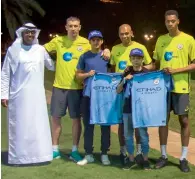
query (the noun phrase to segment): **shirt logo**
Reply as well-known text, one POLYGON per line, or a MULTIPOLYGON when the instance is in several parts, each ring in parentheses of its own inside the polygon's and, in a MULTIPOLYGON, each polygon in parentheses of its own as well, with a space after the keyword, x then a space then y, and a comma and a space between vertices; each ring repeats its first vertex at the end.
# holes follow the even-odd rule
POLYGON ((64 61, 68 62, 69 61, 72 59, 72 54, 73 53, 67 52, 63 54, 63 57, 64 61))
POLYGON ((170 61, 173 57, 173 52, 167 52, 164 54, 164 58, 166 61, 170 61))
POLYGON ((158 78, 154 80, 154 84, 157 85, 159 84, 160 80, 159 78, 158 78))
POLYGON ((183 44, 178 44, 177 47, 179 50, 183 49, 183 44))
POLYGON ((120 61, 118 66, 120 70, 124 70, 126 68, 127 64, 127 62, 125 61, 120 61))
POLYGON ((82 46, 78 46, 77 49, 77 50, 81 52, 82 50, 83 52, 83 50, 82 46))

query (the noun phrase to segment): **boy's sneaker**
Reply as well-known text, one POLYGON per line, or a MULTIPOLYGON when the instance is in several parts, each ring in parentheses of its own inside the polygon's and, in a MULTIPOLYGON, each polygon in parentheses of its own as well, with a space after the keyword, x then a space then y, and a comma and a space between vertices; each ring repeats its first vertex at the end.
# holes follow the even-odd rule
POLYGON ((149 161, 147 160, 148 161, 143 161, 143 169, 146 170, 150 170, 151 169, 149 161))
POLYGON ((122 153, 120 153, 120 159, 122 166, 126 166, 126 164, 127 164, 129 160, 128 156, 122 153))
POLYGON ((159 169, 166 166, 168 163, 168 158, 165 158, 165 156, 161 156, 157 162, 155 166, 156 169, 159 169))
POLYGON ((144 161, 143 155, 142 154, 138 154, 135 158, 135 160, 138 165, 142 165, 144 161))
POLYGON ((70 153, 70 157, 69 158, 74 161, 77 162, 82 160, 82 158, 79 153, 78 151, 75 151, 70 153))
POLYGON ((108 157, 108 155, 101 155, 101 161, 103 165, 110 165, 111 163, 108 157))
POLYGON ((128 170, 132 168, 136 165, 136 162, 134 161, 130 161, 123 166, 123 170, 128 170))
POLYGON ((57 159, 61 158, 61 155, 59 151, 53 151, 53 159, 57 159))
POLYGON ((182 172, 190 172, 190 169, 188 165, 188 161, 185 159, 181 160, 180 161, 180 166, 179 167, 182 172))
POLYGON ((82 166, 87 164, 88 163, 93 163, 94 162, 94 158, 93 155, 86 155, 84 159, 82 160, 77 162, 78 165, 82 166))

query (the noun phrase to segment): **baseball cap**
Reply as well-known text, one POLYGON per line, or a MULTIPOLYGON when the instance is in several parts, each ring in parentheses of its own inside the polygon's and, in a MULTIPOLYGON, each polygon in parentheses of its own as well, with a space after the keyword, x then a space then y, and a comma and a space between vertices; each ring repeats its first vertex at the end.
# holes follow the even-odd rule
POLYGON ((138 48, 134 48, 136 49, 132 49, 130 53, 130 56, 137 56, 144 57, 144 55, 143 50, 142 50, 138 48))
POLYGON ((104 38, 103 37, 103 36, 101 32, 96 30, 94 30, 90 32, 88 36, 88 40, 89 40, 94 37, 104 38))

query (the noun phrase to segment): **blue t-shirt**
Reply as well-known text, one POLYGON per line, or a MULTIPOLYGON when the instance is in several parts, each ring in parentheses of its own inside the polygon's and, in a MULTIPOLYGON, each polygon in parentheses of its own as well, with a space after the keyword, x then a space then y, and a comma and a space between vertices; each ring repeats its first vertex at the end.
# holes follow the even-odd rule
POLYGON ((122 75, 117 73, 109 73, 105 74, 101 73, 96 73, 93 77, 89 78, 87 85, 87 87, 84 93, 85 96, 89 96, 90 98, 91 103, 90 110, 90 124, 108 125, 112 125, 121 123, 122 121, 123 101, 123 93, 117 94, 116 89, 122 78, 122 75))
POLYGON ((133 124, 134 128, 145 127, 165 126, 166 125, 167 115, 167 92, 172 90, 173 88, 173 83, 171 75, 168 75, 161 71, 157 71, 155 72, 151 72, 143 74, 139 74, 135 75, 134 76, 132 80, 128 81, 127 86, 125 93, 125 96, 130 96, 131 94, 132 102, 132 114, 133 124))
MULTIPOLYGON (((87 73, 88 72, 92 70, 95 70, 96 72, 103 73, 107 73, 108 65, 109 61, 104 59, 101 55, 101 52, 97 53, 93 53, 90 51, 87 52, 80 56, 79 63, 78 61, 77 68, 78 70, 82 70, 87 73)), ((85 82, 87 81, 86 79, 85 82)))

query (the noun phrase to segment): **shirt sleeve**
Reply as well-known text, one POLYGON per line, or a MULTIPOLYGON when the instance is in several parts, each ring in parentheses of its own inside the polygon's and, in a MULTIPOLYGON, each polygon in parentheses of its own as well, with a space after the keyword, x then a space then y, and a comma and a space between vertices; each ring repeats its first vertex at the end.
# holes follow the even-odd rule
POLYGON ((152 60, 145 46, 143 47, 144 57, 144 64, 147 65, 151 63, 152 61, 152 60))
POLYGON ((111 55, 110 62, 111 65, 116 65, 114 58, 114 46, 111 51, 111 55))
POLYGON ((130 91, 132 86, 132 80, 129 80, 129 82, 128 80, 124 86, 124 97, 127 98, 131 95, 130 91))
POLYGON ((172 75, 164 74, 165 84, 168 92, 169 90, 169 92, 172 91, 174 88, 174 84, 173 80, 172 75))
POLYGON ((189 42, 189 56, 191 63, 194 59, 195 61, 195 41, 193 37, 189 42))
POLYGON ((87 78, 84 88, 84 90, 83 95, 86 96, 90 97, 91 95, 91 88, 92 82, 94 77, 90 77, 88 78, 87 78))
POLYGON ((2 69, 1 76, 1 99, 9 99, 9 90, 10 86, 11 70, 10 61, 11 55, 10 57, 9 51, 8 51, 5 57, 2 69))
POLYGON ((45 49, 49 52, 56 51, 57 49, 56 38, 53 39, 49 42, 44 45, 45 49))
POLYGON ((83 70, 84 72, 85 66, 84 59, 84 55, 81 55, 78 62, 77 67, 78 70, 83 70))
POLYGON ((44 62, 45 66, 48 70, 55 71, 55 68, 53 60, 51 58, 45 49, 44 50, 44 62))
POLYGON ((156 60, 160 60, 160 58, 158 54, 159 44, 159 40, 160 42, 159 37, 156 43, 155 48, 155 49, 153 53, 153 59, 156 60))

